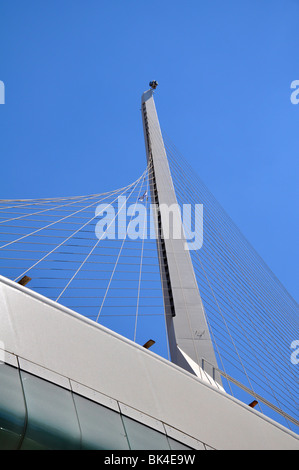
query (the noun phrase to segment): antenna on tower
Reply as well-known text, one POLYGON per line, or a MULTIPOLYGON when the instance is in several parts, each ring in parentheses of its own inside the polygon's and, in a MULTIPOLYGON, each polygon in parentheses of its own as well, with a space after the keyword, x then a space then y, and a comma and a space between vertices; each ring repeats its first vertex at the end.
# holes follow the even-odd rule
POLYGON ((152 89, 156 89, 158 85, 158 82, 154 80, 155 81, 150 81, 149 85, 152 89))

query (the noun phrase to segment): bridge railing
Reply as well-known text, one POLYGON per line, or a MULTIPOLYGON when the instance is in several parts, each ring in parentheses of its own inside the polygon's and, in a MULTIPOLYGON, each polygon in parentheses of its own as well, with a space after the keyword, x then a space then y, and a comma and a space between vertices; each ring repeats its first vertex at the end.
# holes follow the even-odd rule
MULTIPOLYGON (((210 362, 203 358, 202 361, 202 368, 205 372, 207 364, 209 367, 209 374, 212 367, 212 376, 215 381, 216 373, 220 374, 228 383, 233 384, 238 388, 256 400, 254 406, 251 403, 247 405, 253 407, 255 406, 259 404, 263 404, 264 405, 275 413, 277 413, 283 420, 278 421, 281 422, 285 420, 289 423, 291 423, 297 427, 297 431, 299 431, 299 421, 285 412, 280 408, 276 406, 268 400, 255 392, 251 389, 240 382, 236 379, 231 376, 218 368, 214 367, 210 362)), ((232 393, 232 389, 230 388, 231 393, 236 399, 235 393, 232 393)), ((264 412, 260 410, 264 415, 269 415, 269 413, 264 412)), ((243 397, 244 400, 244 394, 243 397)))

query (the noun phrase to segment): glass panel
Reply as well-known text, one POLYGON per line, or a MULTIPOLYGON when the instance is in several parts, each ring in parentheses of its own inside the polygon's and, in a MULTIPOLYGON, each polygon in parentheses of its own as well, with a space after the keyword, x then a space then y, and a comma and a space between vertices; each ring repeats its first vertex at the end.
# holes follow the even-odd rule
POLYGON ((155 430, 133 420, 123 415, 123 420, 129 443, 131 450, 169 450, 170 448, 167 438, 165 435, 155 430))
POLYGON ((90 449, 99 450, 122 450, 124 449, 128 451, 129 447, 124 428, 120 414, 103 406, 98 404, 78 395, 73 395, 82 434, 82 449, 86 450, 90 449))
POLYGON ((53 384, 25 372, 21 371, 21 376, 23 383, 28 415, 28 421, 24 440, 21 449, 48 449, 59 450, 80 449, 80 431, 73 399, 71 392, 53 384))
POLYGON ((2 363, 0 365, 0 450, 15 450, 19 448, 24 430, 26 414, 26 410, 25 405, 20 377, 18 369, 2 363))
POLYGON ((171 450, 189 450, 193 448, 187 446, 184 444, 169 437, 167 437, 170 447, 171 450))

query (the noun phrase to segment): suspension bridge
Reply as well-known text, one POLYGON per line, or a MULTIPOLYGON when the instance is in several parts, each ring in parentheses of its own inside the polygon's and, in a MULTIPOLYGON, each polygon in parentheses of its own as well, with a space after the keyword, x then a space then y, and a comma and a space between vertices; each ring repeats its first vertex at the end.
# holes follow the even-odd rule
MULTIPOLYGON (((116 439, 113 448, 133 448, 137 424, 156 434, 150 444, 171 448, 299 448, 298 432, 299 424, 298 371, 290 359, 292 342, 298 338, 298 305, 254 249, 168 137, 161 130, 154 101, 155 85, 142 96, 142 115, 147 163, 144 173, 126 186, 103 193, 57 198, 0 200, 0 268, 2 336, 0 342, 4 364, 0 368, 4 390, 0 399, 0 447, 7 448, 62 448, 82 445, 82 422, 62 432, 51 421, 51 410, 45 411, 33 401, 39 389, 47 395, 46 386, 58 387, 75 397, 77 415, 83 399, 104 409, 122 416, 123 438, 116 439), (11 386, 18 388, 20 396, 15 403, 10 403, 11 386), (159 398, 160 392, 174 402, 172 407, 159 398), (40 434, 34 432, 33 420, 39 421, 40 434), (187 412, 184 393, 191 401, 187 412), (174 210, 163 212, 162 205, 174 210)), ((94 435, 86 439, 87 447, 106 446, 108 430, 97 429, 102 441, 96 444, 94 435)), ((136 447, 146 446, 145 440, 136 447)))

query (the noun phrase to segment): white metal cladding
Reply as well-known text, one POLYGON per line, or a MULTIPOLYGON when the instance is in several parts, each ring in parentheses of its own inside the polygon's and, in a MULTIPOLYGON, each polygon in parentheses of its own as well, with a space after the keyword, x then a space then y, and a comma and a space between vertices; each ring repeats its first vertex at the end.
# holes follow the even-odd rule
POLYGON ((127 339, 44 297, 1 276, 0 277, 0 307, 1 341, 11 360, 16 356, 24 367, 30 363, 36 374, 46 371, 49 376, 48 380, 55 381, 58 377, 62 385, 66 380, 78 383, 82 391, 87 387, 95 392, 121 404, 163 424, 181 432, 215 449, 299 449, 299 437, 260 413, 228 395, 210 386, 195 376, 127 339))

